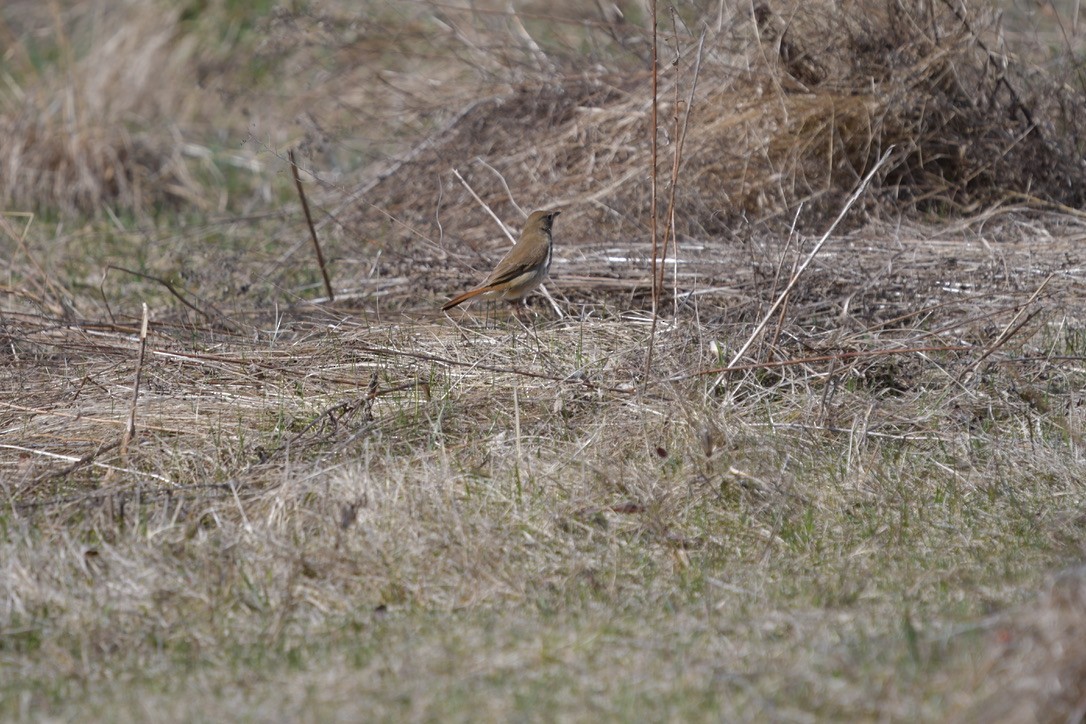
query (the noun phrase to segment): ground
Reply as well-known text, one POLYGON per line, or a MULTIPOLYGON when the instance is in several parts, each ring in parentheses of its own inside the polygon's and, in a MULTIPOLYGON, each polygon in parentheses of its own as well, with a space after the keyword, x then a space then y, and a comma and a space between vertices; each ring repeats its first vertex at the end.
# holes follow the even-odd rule
POLYGON ((120 12, 113 4, 4 4, 0 152, 0 269, 0 716, 7 720, 861 720, 1064 721, 1082 715, 1086 618, 1084 434, 1086 232, 1076 114, 1077 18, 1058 7, 1008 18, 1006 51, 981 7, 870 2, 846 23, 820 4, 686 3, 660 13, 656 166, 652 162, 651 3, 620 3, 623 17, 578 3, 264 5, 142 1, 120 12), (559 205, 551 279, 523 310, 477 302, 443 315, 441 302, 484 278, 530 210, 559 205), (307 223, 287 153, 293 149, 313 224, 307 223))

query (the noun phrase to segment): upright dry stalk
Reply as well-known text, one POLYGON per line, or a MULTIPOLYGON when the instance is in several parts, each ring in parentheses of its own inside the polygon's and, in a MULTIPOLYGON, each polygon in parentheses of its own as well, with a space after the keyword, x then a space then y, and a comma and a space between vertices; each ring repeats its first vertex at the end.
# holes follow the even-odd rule
POLYGON ((148 329, 149 313, 147 303, 142 304, 142 321, 140 331, 140 341, 131 402, 130 405, 128 423, 122 438, 120 451, 122 460, 127 460, 127 452, 128 444, 135 434, 136 424, 136 413, 140 387, 142 368, 145 356, 148 329))
MULTIPOLYGON (((675 246, 675 198, 680 176, 683 148, 700 69, 705 36, 703 32, 699 41, 693 79, 686 106, 685 113, 681 113, 680 86, 677 75, 674 83, 674 118, 673 159, 666 221, 662 243, 657 242, 657 101, 658 83, 657 58, 656 6, 653 2, 653 56, 652 79, 653 94, 652 111, 652 183, 651 196, 652 214, 651 218, 652 250, 652 320, 646 362, 645 377, 647 382, 650 373, 657 325, 660 297, 664 282, 668 244, 675 246)), ((678 70, 679 60, 679 42, 674 8, 672 8, 676 55, 674 65, 678 70)))
MULTIPOLYGON (((673 161, 670 183, 668 206, 662 246, 660 253, 659 283, 657 288, 662 288, 664 283, 665 263, 669 242, 675 250, 677 260, 678 251, 675 227, 675 200, 683 157, 683 150, 692 109, 700 70, 705 37, 704 31, 699 40, 693 76, 685 110, 680 123, 680 102, 678 77, 675 83, 673 161)), ((676 57, 675 64, 678 68, 678 39, 677 22, 674 22, 674 8, 672 8, 673 20, 675 27, 676 57)), ((676 288, 673 293, 677 305, 677 273, 678 267, 676 261, 673 279, 676 288)))
POLYGON ((325 287, 328 301, 334 301, 334 294, 322 252, 312 219, 310 210, 300 177, 293 149, 290 149, 288 154, 294 179, 314 247, 319 267, 325 287))
POLYGON ((652 40, 651 79, 652 96, 651 111, 651 170, 650 227, 652 250, 651 270, 652 278, 652 322, 648 347, 646 357, 644 378, 647 385, 651 368, 658 313, 658 302, 660 293, 657 275, 657 255, 658 251, 657 226, 657 143, 658 124, 657 113, 658 89, 658 67, 657 3, 653 0, 651 6, 652 40))
POLYGON ((514 415, 514 428, 516 451, 516 457, 515 472, 518 503, 520 502, 523 491, 523 483, 525 472, 522 467, 525 463, 522 446, 521 423, 521 419, 518 389, 520 384, 514 384, 513 389, 514 415))

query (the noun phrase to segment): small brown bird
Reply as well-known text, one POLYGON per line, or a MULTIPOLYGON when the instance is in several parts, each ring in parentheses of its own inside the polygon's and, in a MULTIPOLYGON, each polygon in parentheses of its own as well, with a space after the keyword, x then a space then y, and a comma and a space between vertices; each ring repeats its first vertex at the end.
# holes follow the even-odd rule
POLYGON ((529 216, 517 242, 498 264, 482 285, 456 296, 443 305, 442 309, 446 311, 470 299, 480 296, 487 298, 500 298, 512 303, 519 302, 541 285, 547 276, 552 259, 552 227, 554 219, 561 211, 537 210, 529 216))

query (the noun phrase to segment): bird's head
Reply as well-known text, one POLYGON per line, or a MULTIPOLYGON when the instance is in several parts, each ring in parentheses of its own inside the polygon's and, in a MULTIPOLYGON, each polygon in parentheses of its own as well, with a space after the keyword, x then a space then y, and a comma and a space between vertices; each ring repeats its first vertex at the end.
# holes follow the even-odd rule
POLYGON ((537 229, 545 233, 550 233, 552 229, 554 219, 561 213, 561 210, 555 210, 537 210, 531 214, 525 224, 525 229, 537 229))

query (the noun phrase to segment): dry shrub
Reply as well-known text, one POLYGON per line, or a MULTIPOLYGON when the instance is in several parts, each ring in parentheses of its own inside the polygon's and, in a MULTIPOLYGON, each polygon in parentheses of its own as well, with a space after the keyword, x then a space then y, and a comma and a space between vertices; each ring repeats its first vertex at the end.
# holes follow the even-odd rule
MULTIPOLYGON (((990 18, 974 4, 964 6, 936 0, 876 0, 868 2, 781 2, 741 8, 727 23, 684 23, 661 17, 659 119, 661 207, 666 205, 676 143, 685 122, 686 103, 698 63, 698 33, 707 28, 677 187, 675 226, 680 236, 729 236, 742 220, 787 226, 802 203, 801 225, 823 225, 884 151, 894 149, 873 184, 866 212, 894 217, 902 211, 965 214, 1024 194, 1047 203, 1080 206, 1086 187, 1079 149, 1083 139, 1082 95, 995 49, 999 47, 990 18)), ((492 95, 462 107, 461 115, 367 193, 366 201, 412 224, 454 223, 470 241, 492 233, 474 201, 449 172, 454 167, 501 216, 515 218, 505 183, 521 204, 568 203, 581 205, 562 218, 568 229, 578 213, 590 216, 587 226, 613 240, 644 234, 649 214, 650 80, 646 67, 615 58, 586 70, 552 52, 546 73, 529 74, 522 63, 492 95)))
POLYGON ((179 38, 180 10, 153 3, 90 4, 83 14, 54 18, 50 42, 55 42, 60 62, 41 69, 33 67, 26 47, 16 48, 22 71, 0 96, 0 206, 23 209, 58 209, 65 212, 98 213, 106 205, 141 211, 152 204, 173 199, 197 199, 197 185, 188 175, 172 125, 182 119, 188 95, 195 87, 190 77, 193 44, 179 38), (75 50, 91 37, 85 54, 75 50))

